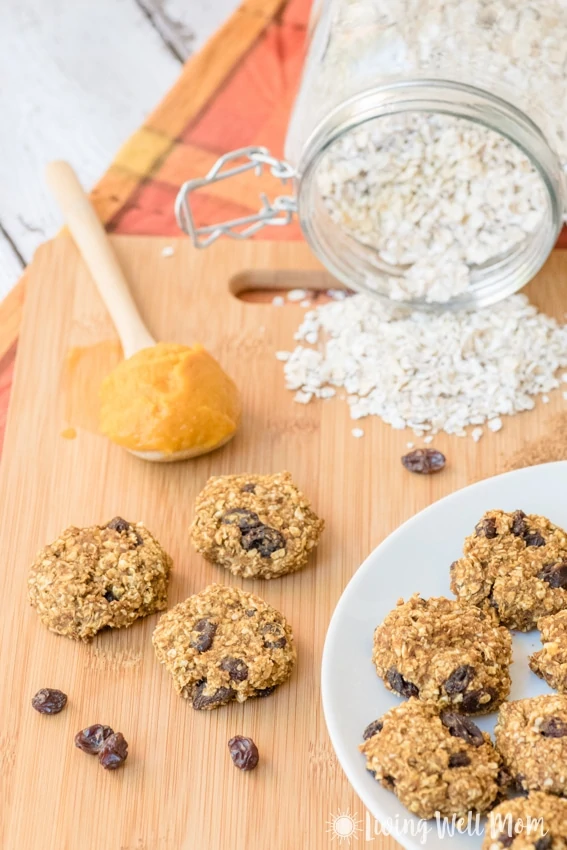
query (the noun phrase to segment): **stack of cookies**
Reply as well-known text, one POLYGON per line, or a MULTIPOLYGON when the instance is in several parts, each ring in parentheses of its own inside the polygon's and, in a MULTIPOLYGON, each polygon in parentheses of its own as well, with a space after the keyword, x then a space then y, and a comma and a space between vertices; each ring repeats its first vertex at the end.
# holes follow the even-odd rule
POLYGON ((395 793, 409 811, 422 818, 466 816, 470 813, 490 814, 484 847, 488 849, 533 847, 537 850, 564 850, 567 838, 567 764, 567 533, 542 516, 496 510, 487 512, 464 543, 463 557, 451 565, 451 587, 457 599, 411 597, 397 606, 374 631, 373 662, 386 687, 408 700, 371 723, 364 732, 361 747, 369 771, 381 785, 395 793), (512 644, 509 629, 527 631, 539 628, 544 648, 530 657, 530 668, 559 693, 509 703, 512 644), (500 709, 493 742, 470 718, 500 709), (535 818, 532 836, 516 825, 529 823, 535 818))

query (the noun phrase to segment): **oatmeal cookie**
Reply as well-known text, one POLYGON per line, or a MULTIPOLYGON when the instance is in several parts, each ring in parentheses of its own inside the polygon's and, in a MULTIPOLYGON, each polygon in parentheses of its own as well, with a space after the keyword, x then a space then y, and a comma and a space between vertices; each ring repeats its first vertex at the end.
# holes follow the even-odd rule
POLYGON ((542 678, 553 688, 561 693, 567 692, 567 609, 556 614, 538 620, 537 627, 541 634, 541 640, 544 648, 533 654, 529 660, 529 665, 533 672, 542 678))
POLYGON ((509 628, 524 631, 534 629, 538 619, 567 608, 567 533, 544 517, 536 515, 527 515, 520 511, 508 513, 497 509, 486 513, 478 523, 474 533, 465 540, 463 557, 451 565, 451 589, 461 601, 479 606, 487 601, 496 609, 501 623, 509 628))
POLYGON ((483 813, 492 806, 503 789, 506 778, 501 769, 501 760, 486 733, 482 733, 470 718, 448 711, 440 714, 434 705, 425 704, 413 698, 387 712, 383 717, 369 725, 363 734, 364 742, 359 749, 366 756, 366 767, 384 787, 392 791, 411 812, 421 818, 430 819, 438 813, 442 816, 465 816, 469 811, 483 813))
POLYGON ((485 827, 485 834, 482 846, 482 850, 537 850, 567 850, 567 801, 541 792, 532 792, 527 796, 504 801, 490 812, 485 827))
POLYGON ((234 700, 242 702, 251 697, 265 697, 289 678, 296 660, 296 653, 291 630, 284 617, 260 598, 238 588, 213 584, 179 604, 162 616, 153 634, 153 643, 158 659, 172 675, 176 692, 190 701, 194 709, 211 710, 234 700))
POLYGON ((317 544, 324 525, 312 510, 308 501, 294 484, 288 471, 272 475, 235 475, 214 477, 209 480, 197 499, 195 517, 190 532, 194 547, 209 560, 230 570, 233 574, 249 578, 275 578, 305 567, 310 552, 317 544))
POLYGON ((167 589, 171 560, 154 537, 142 523, 132 524, 118 516, 105 525, 82 528, 70 527, 63 532, 60 537, 40 551, 30 570, 28 585, 30 601, 49 630, 76 640, 89 640, 102 628, 122 628, 130 626, 137 619, 165 608, 167 603, 167 589))
POLYGON ((495 731, 496 747, 502 756, 505 767, 523 791, 540 790, 550 793, 562 795, 567 794, 567 695, 543 695, 537 697, 506 703, 501 706, 495 731))
POLYGON ((442 708, 452 707, 464 714, 486 713, 495 709, 508 695, 511 683, 509 671, 511 660, 512 644, 509 632, 498 624, 492 611, 464 605, 459 602, 441 597, 424 600, 417 593, 406 602, 400 600, 397 606, 376 629, 374 635, 373 659, 377 672, 389 689, 406 697, 413 696, 442 708))

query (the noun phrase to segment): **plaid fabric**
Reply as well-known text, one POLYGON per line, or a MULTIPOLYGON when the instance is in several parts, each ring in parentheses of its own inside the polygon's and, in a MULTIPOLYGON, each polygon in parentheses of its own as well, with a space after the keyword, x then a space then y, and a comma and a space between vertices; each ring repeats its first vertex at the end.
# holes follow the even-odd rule
MULTIPOLYGON (((108 230, 121 234, 178 235, 173 206, 179 188, 185 180, 203 176, 221 155, 231 150, 255 144, 265 145, 275 156, 283 156, 283 144, 290 111, 297 89, 305 52, 306 30, 312 0, 290 0, 277 9, 252 44, 241 56, 205 104, 194 114, 183 117, 183 106, 187 103, 184 85, 178 86, 175 95, 176 105, 164 115, 159 108, 121 150, 108 173, 129 192, 122 203, 108 218, 108 230)), ((267 174, 258 180, 248 173, 228 181, 216 184, 196 194, 192 203, 196 225, 206 224, 250 214, 260 209, 259 192, 266 191, 269 196, 285 193, 279 182, 267 174)), ((286 228, 267 228, 257 234, 256 238, 280 239, 301 239, 301 232, 297 222, 286 228)), ((102 182, 96 196, 100 205, 110 210, 111 206, 105 197, 112 193, 112 182, 102 182)))

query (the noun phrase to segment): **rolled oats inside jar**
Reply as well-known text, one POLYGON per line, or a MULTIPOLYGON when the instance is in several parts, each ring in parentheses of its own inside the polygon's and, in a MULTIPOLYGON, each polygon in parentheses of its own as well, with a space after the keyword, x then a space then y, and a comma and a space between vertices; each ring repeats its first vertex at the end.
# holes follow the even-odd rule
POLYGON ((567 139, 564 128, 567 66, 567 7, 559 0, 518 4, 516 0, 428 0, 324 0, 315 7, 310 48, 286 143, 286 156, 296 167, 299 216, 308 240, 326 265, 346 284, 415 305, 477 306, 494 302, 522 287, 543 265, 561 229, 565 200, 564 171, 567 166, 567 139))

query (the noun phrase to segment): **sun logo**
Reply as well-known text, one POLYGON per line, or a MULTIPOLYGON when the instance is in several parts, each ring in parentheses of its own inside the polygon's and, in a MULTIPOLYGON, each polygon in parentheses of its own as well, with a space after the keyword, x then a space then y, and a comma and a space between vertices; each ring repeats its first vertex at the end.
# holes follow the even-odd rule
POLYGON ((357 813, 351 814, 349 809, 342 811, 340 809, 337 815, 331 815, 331 819, 327 823, 327 832, 331 834, 331 841, 338 839, 339 844, 343 843, 350 845, 351 839, 358 840, 357 832, 362 832, 362 821, 357 817, 357 813))

